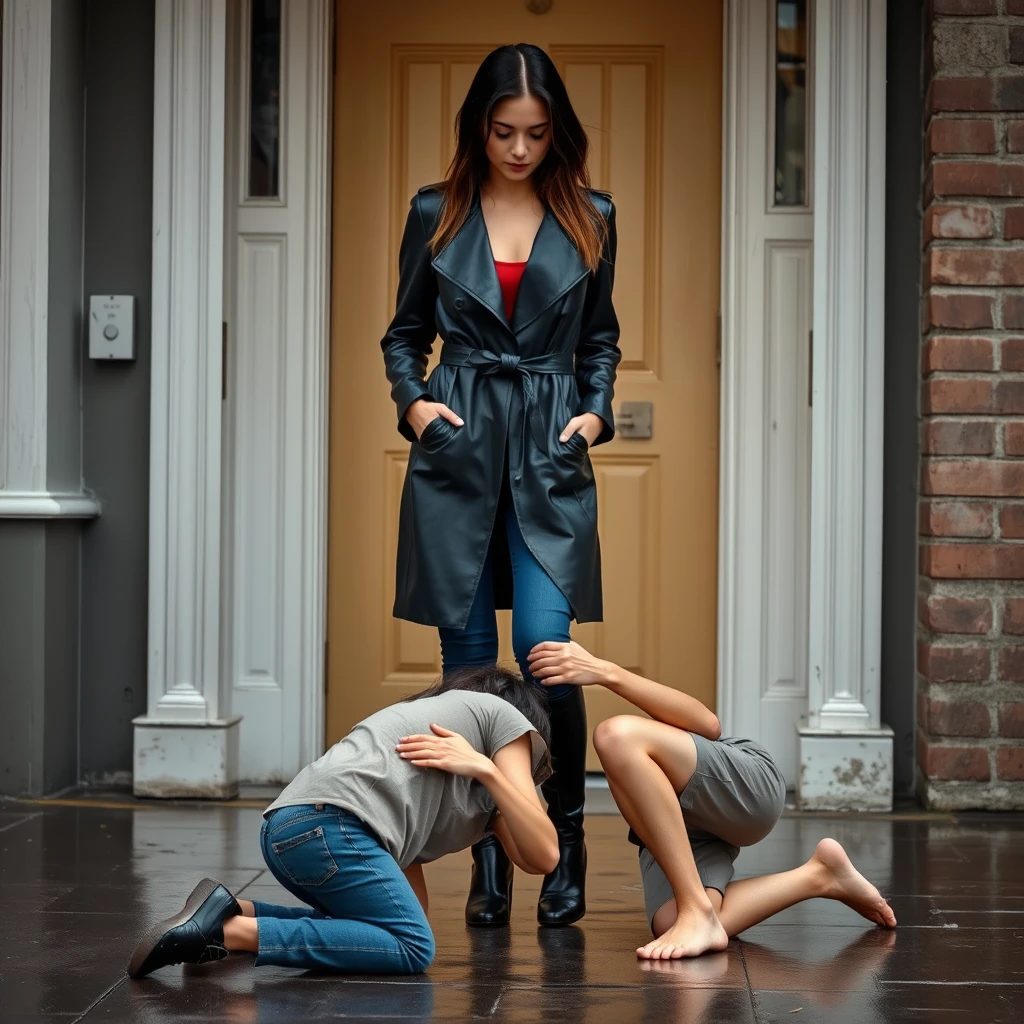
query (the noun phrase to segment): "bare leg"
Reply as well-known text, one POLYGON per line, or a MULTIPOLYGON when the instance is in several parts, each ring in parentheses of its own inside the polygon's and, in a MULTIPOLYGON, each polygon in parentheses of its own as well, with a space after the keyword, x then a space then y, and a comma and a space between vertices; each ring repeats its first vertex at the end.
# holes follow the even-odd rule
POLYGON ((241 908, 241 912, 243 917, 251 918, 255 917, 254 907, 252 901, 246 900, 236 897, 236 900, 241 908))
POLYGON ((692 737, 683 730, 636 716, 625 715, 606 720, 595 731, 594 742, 605 771, 613 797, 625 817, 665 873, 673 891, 677 911, 674 923, 659 937, 636 951, 643 959, 673 959, 725 948, 729 940, 717 917, 697 871, 678 798, 696 769, 696 749, 692 737))
POLYGON ((258 929, 257 920, 252 916, 235 916, 224 920, 224 947, 232 952, 241 951, 258 952, 258 929))
MULTIPOLYGON (((732 937, 789 907, 811 898, 827 898, 842 902, 870 921, 885 928, 895 928, 896 920, 892 910, 876 888, 856 870, 840 844, 832 839, 823 839, 810 859, 798 868, 786 872, 737 881, 728 885, 718 913, 719 918, 728 935, 732 937)), ((674 910, 673 904, 666 904, 656 914, 653 922, 655 931, 669 926, 674 910)), ((709 889, 714 904, 717 893, 709 889)))

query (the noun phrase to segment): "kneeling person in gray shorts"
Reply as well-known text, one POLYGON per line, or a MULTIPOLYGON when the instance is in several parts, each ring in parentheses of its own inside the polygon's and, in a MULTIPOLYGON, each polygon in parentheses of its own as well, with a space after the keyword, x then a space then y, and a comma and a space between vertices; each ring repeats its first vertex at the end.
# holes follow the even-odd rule
POLYGON ((733 863, 741 847, 756 844, 769 834, 783 811, 786 787, 781 771, 764 748, 752 740, 720 738, 721 727, 715 714, 693 697, 594 657, 576 643, 540 643, 529 655, 530 673, 546 685, 604 685, 652 717, 620 715, 600 723, 593 739, 615 801, 630 826, 630 840, 641 846, 640 861, 647 915, 655 939, 636 951, 646 960, 686 957, 725 948, 730 938, 786 908, 814 896, 840 900, 874 923, 891 929, 896 923, 892 910, 875 887, 856 871, 839 842, 824 838, 806 864, 780 874, 733 881, 733 863))

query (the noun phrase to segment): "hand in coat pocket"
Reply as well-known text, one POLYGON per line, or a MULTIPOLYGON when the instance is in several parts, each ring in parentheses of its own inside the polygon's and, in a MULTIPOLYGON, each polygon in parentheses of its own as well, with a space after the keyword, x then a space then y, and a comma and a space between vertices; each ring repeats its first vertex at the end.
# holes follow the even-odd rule
POLYGON ((573 434, 580 434, 590 448, 602 432, 603 422, 600 417, 593 413, 589 412, 572 418, 561 433, 559 440, 565 444, 573 434))
POLYGON ((463 426, 464 422, 461 418, 445 405, 441 403, 431 402, 424 399, 418 399, 409 406, 406 412, 405 417, 415 433, 418 440, 422 440, 423 434, 426 429, 435 419, 442 418, 457 427, 463 426))

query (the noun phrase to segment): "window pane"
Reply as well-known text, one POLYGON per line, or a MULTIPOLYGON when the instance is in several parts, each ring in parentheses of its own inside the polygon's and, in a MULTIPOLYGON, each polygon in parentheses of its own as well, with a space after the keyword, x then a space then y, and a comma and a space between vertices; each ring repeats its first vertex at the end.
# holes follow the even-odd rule
POLYGON ((775 175, 774 192, 776 205, 807 205, 807 59, 808 51, 807 28, 807 0, 778 0, 776 7, 776 89, 775 112, 775 175))
POLYGON ((280 109, 281 0, 252 0, 250 104, 250 142, 248 196, 257 198, 279 196, 280 109))

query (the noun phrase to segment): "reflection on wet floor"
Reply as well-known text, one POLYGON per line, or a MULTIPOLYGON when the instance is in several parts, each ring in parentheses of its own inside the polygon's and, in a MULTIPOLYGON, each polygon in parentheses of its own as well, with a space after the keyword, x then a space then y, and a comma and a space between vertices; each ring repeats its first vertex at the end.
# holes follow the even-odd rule
POLYGON ((859 868, 889 896, 901 926, 893 933, 878 931, 843 906, 818 900, 790 910, 734 940, 726 951, 688 962, 638 962, 633 952, 646 938, 636 854, 618 816, 588 816, 588 915, 578 927, 539 930, 534 917, 540 879, 517 875, 511 928, 477 931, 464 927, 462 911, 469 874, 468 853, 448 858, 427 868, 438 957, 427 975, 410 978, 342 978, 253 966, 246 954, 202 968, 167 968, 140 982, 127 982, 123 968, 138 936, 155 920, 174 912, 197 879, 210 874, 247 898, 294 903, 265 870, 258 848, 259 808, 246 806, 137 804, 120 797, 105 802, 0 803, 0 1018, 5 1022, 95 1020, 145 1022, 369 1020, 473 1020, 585 1022, 677 1021, 698 1022, 790 1021, 865 1024, 890 1021, 1008 1022, 1024 1019, 1024 871, 1020 870, 1024 816, 785 817, 768 840, 742 854, 736 866, 741 877, 786 869, 807 858, 820 838, 830 834, 842 842, 859 868))

